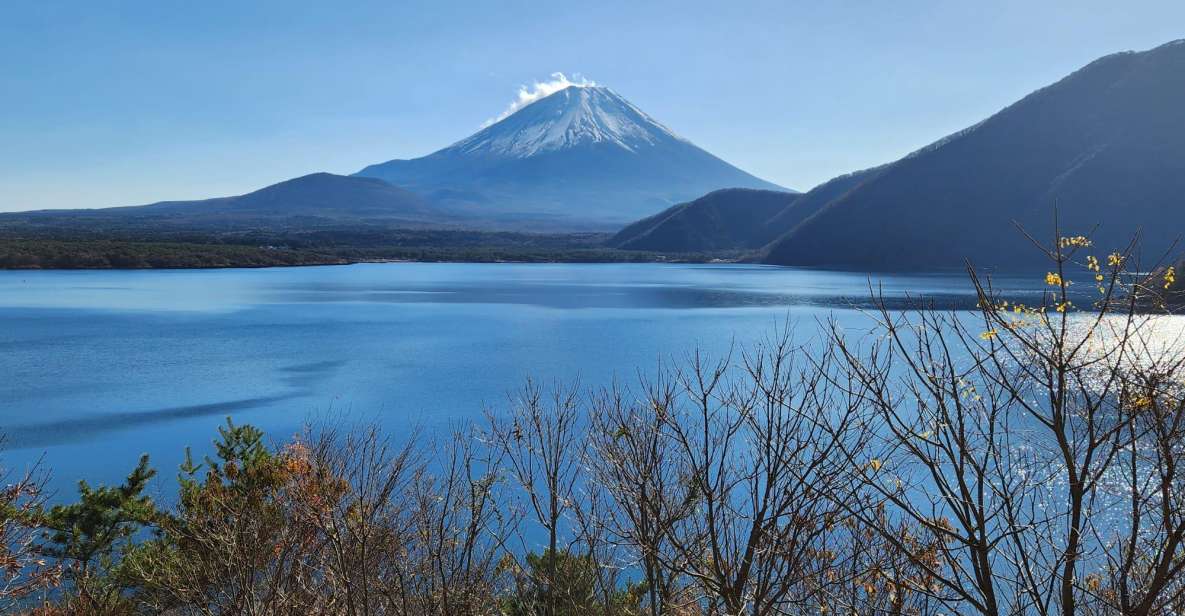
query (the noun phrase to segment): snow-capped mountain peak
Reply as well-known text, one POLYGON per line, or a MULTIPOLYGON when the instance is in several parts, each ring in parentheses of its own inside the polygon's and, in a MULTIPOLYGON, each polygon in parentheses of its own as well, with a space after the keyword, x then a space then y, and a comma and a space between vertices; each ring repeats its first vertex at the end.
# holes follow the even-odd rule
POLYGON ((391 160, 363 168, 357 175, 378 178, 452 207, 506 216, 508 220, 541 220, 554 227, 566 221, 614 226, 648 216, 677 203, 691 200, 717 189, 737 187, 785 190, 740 170, 687 141, 608 88, 589 84, 574 84, 514 107, 511 113, 469 137, 428 155, 408 160, 391 160))
POLYGON ((584 145, 608 145, 634 152, 638 149, 671 141, 686 141, 607 87, 573 85, 532 103, 500 121, 440 152, 515 158, 526 158, 542 153, 584 145))

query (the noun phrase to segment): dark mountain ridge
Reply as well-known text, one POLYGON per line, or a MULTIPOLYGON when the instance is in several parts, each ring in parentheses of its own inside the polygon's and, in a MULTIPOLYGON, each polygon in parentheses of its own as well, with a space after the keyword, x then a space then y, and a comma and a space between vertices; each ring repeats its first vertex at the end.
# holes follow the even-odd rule
POLYGON ((797 194, 749 189, 727 189, 716 191, 692 201, 674 206, 656 215, 628 225, 610 240, 609 245, 623 249, 668 252, 750 251, 760 249, 818 213, 828 204, 884 169, 879 167, 846 174, 832 179, 805 193, 797 194))
POLYGON ((696 252, 751 249, 760 248, 776 236, 769 221, 794 203, 802 195, 776 191, 734 188, 715 191, 689 202, 674 206, 658 214, 629 225, 616 234, 609 242, 610 246, 623 249, 662 252, 696 252))
POLYGON ((1099 59, 1054 84, 1033 93, 977 125, 943 139, 885 167, 825 205, 816 214, 792 227, 763 252, 763 262, 779 264, 840 266, 870 269, 923 268, 958 266, 968 259, 982 265, 1016 266, 1031 263, 1037 255, 1030 242, 1015 229, 1014 221, 1045 242, 1054 240, 1054 206, 1062 235, 1092 232, 1096 243, 1110 249, 1122 248, 1139 231, 1148 257, 1168 248, 1185 228, 1185 85, 1185 41, 1176 41, 1145 52, 1124 52, 1099 59))

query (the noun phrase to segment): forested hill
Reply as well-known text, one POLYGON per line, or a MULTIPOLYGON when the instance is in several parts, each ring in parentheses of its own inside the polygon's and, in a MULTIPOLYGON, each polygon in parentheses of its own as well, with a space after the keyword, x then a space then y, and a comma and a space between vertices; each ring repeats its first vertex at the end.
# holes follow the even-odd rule
POLYGON ((1177 41, 1143 52, 1126 52, 1103 57, 1051 86, 1041 89, 984 121, 894 163, 825 206, 819 213, 792 229, 766 250, 765 262, 777 264, 842 266, 860 269, 889 269, 958 266, 968 259, 978 264, 1003 266, 1030 263, 1037 256, 1027 238, 1016 232, 1014 221, 1040 239, 1054 237, 1054 206, 1062 234, 1091 233, 1097 245, 1121 248, 1139 231, 1148 256, 1167 249, 1185 228, 1185 41, 1177 41))

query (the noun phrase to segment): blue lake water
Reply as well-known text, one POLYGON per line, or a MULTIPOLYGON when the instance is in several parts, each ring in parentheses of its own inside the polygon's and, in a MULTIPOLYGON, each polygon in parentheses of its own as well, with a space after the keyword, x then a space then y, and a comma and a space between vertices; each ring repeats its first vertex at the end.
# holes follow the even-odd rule
MULTIPOLYGON (((803 343, 818 335, 818 321, 833 318, 852 332, 867 331, 870 282, 894 301, 923 295, 948 308, 975 305, 965 273, 868 277, 855 273, 738 265, 432 264, 396 263, 256 270, 0 272, 0 428, 6 435, 0 464, 18 470, 40 459, 53 471, 52 488, 67 494, 76 480, 117 481, 133 466, 139 453, 148 452, 164 477, 172 477, 187 445, 202 454, 227 416, 265 429, 274 440, 284 440, 310 421, 378 421, 396 438, 416 427, 432 430, 479 417, 486 407, 504 406, 507 394, 530 376, 545 380, 578 378, 588 386, 637 377, 665 358, 680 357, 698 347, 716 353, 760 339, 787 323, 803 343)), ((995 280, 1013 298, 1040 294, 1040 283, 1031 276, 995 280)))

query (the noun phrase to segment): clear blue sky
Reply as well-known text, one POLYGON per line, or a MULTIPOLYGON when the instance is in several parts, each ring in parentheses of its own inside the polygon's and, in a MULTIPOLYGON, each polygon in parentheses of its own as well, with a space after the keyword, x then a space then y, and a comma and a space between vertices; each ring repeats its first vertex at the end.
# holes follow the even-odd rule
POLYGON ((177 2, 10 2, 0 14, 0 210, 110 206, 235 194, 312 171, 351 173, 372 162, 423 155, 468 135, 507 106, 520 86, 564 70, 611 87, 680 134, 747 171, 800 190, 838 174, 888 161, 984 117, 1103 54, 1145 48, 1185 36, 1185 2, 1174 0, 818 2, 656 2, 644 0, 589 2, 177 2))

